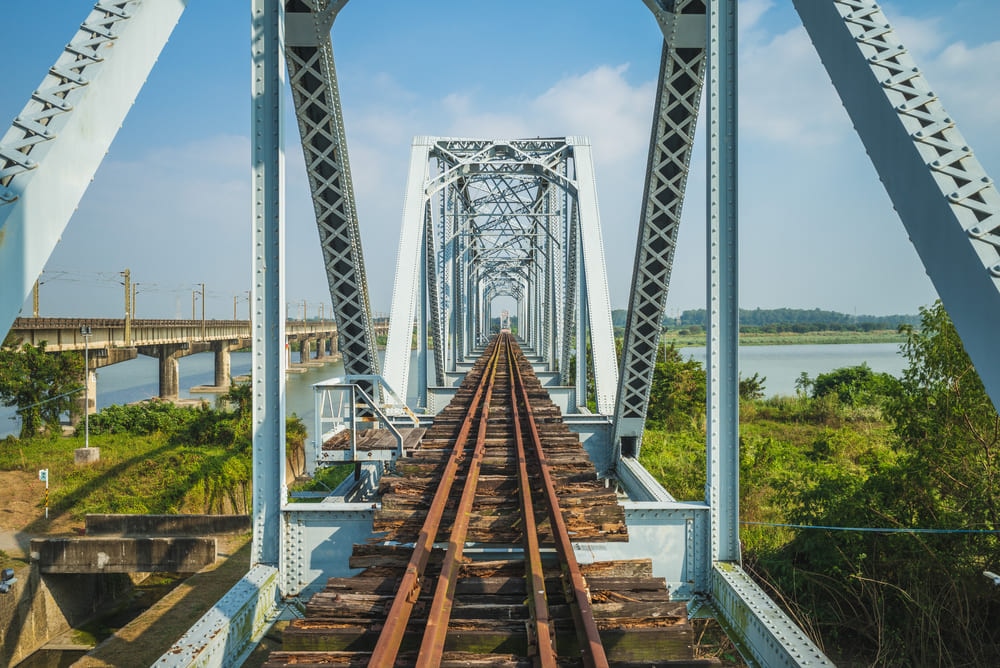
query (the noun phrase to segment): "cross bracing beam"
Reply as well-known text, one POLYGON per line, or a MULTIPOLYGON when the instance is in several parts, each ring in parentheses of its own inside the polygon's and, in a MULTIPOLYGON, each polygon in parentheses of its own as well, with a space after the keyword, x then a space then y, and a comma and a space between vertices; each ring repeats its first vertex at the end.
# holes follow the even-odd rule
POLYGON ((795 6, 895 208, 995 405, 1000 411, 1000 364, 996 355, 997 334, 1000 330, 1000 194, 876 3, 869 0, 794 0, 795 6))
POLYGON ((705 0, 678 0, 669 12, 657 3, 647 2, 656 14, 664 35, 658 84, 628 313, 622 349, 621 370, 615 407, 614 462, 621 456, 638 457, 648 407, 650 391, 679 227, 705 72, 705 0))
POLYGON ((0 333, 8 330, 57 243, 185 7, 187 0, 165 0, 145 3, 134 0, 103 0, 97 2, 0 141, 0 267, 4 268, 0 288, 0 333))
POLYGON ((293 97, 330 293, 337 321, 345 372, 350 375, 377 374, 379 370, 376 341, 372 321, 358 219, 339 90, 330 33, 335 17, 348 0, 287 0, 285 4, 285 49, 293 97))

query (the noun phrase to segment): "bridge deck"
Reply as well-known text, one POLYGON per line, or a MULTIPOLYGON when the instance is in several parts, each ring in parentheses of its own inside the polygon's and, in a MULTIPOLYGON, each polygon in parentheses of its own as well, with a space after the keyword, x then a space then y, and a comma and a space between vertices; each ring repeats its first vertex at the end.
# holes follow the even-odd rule
POLYGON ((381 504, 373 523, 379 538, 354 547, 349 566, 364 570, 353 578, 333 578, 307 603, 306 618, 292 622, 283 634, 283 650, 272 654, 266 666, 373 665, 419 665, 426 655, 427 636, 437 629, 441 638, 439 665, 486 666, 528 666, 541 650, 535 628, 544 613, 558 665, 711 665, 692 656, 693 634, 684 603, 672 601, 664 580, 653 576, 650 560, 602 562, 580 565, 582 587, 576 591, 564 575, 574 569, 557 545, 560 530, 577 542, 625 541, 628 537, 623 511, 614 492, 597 479, 590 460, 518 350, 514 363, 525 377, 528 403, 519 405, 503 388, 510 366, 493 373, 499 378, 484 408, 476 413, 478 387, 487 367, 479 360, 452 401, 437 417, 416 450, 396 463, 395 472, 381 478, 381 504), (589 608, 607 659, 583 662, 587 643, 577 630, 582 607, 589 608), (530 463, 516 448, 519 427, 539 433, 542 455, 530 463), (409 581, 415 556, 430 530, 429 543, 452 547, 431 549, 423 559, 423 576, 409 581), (443 587, 451 598, 443 632, 433 614, 443 587), (547 486, 556 494, 562 529, 553 526, 543 491, 547 486), (398 656, 387 662, 379 659, 386 634, 394 633, 398 656), (454 477, 455 489, 441 506, 437 494, 454 477), (409 622, 395 620, 402 598, 407 600, 409 622), (440 524, 428 530, 428 519, 440 505, 440 524), (522 510, 525 495, 535 502, 527 516, 522 510), (465 436, 477 439, 477 449, 463 447, 465 436), (530 409, 534 419, 514 417, 530 409), (544 590, 539 603, 532 595, 539 587, 544 590), (473 492, 459 489, 471 479, 473 492), (527 559, 537 559, 535 575, 527 559), (462 524, 468 533, 452 533, 462 524), (449 583, 444 572, 457 572, 449 583))

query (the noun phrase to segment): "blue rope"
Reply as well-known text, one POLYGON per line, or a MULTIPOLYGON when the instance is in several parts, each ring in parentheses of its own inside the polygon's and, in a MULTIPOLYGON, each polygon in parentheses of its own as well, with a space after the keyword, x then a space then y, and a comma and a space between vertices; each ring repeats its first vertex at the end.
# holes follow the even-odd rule
POLYGON ((1000 530, 949 529, 907 528, 884 528, 862 527, 850 527, 794 524, 744 521, 740 524, 747 525, 779 527, 799 529, 814 529, 836 531, 868 532, 877 533, 944 534, 1000 534, 1000 530))

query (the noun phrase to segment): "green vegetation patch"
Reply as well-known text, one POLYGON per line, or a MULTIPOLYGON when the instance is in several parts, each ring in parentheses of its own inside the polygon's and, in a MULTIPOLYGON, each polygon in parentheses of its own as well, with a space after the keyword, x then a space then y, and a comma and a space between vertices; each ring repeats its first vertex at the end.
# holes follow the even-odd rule
MULTIPOLYGON (((67 438, 44 434, 25 439, 10 437, 0 442, 0 470, 49 470, 51 516, 65 515, 81 521, 87 513, 248 513, 251 505, 252 466, 249 386, 236 386, 225 398, 237 408, 232 411, 215 410, 203 405, 196 407, 180 407, 161 401, 107 408, 91 417, 90 446, 100 448, 100 461, 86 466, 74 465, 74 450, 84 446, 82 433, 67 438)), ((294 416, 287 419, 286 438, 290 459, 301 459, 307 431, 301 420, 294 416)))
MULTIPOLYGON (((909 364, 900 378, 874 372, 864 365, 799 379, 797 396, 762 399, 741 382, 740 505, 744 566, 837 663, 853 665, 1000 665, 1000 593, 982 574, 1000 568, 1000 501, 1000 419, 940 302, 922 311, 919 326, 904 325, 902 351, 909 364)), ((703 499, 705 479, 704 410, 685 398, 701 370, 698 365, 681 365, 670 352, 656 369, 649 424, 639 457, 644 465, 677 499, 703 499)))

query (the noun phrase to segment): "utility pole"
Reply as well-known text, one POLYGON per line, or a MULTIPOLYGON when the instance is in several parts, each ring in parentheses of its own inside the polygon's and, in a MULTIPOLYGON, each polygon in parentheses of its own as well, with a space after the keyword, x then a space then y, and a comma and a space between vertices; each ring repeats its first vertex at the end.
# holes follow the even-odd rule
POLYGON ((196 301, 197 291, 192 289, 191 302, 191 319, 192 321, 196 320, 196 305, 195 307, 196 301))
POLYGON ((126 268, 122 273, 124 277, 125 314, 124 329, 124 342, 126 347, 130 346, 131 342, 132 295, 131 276, 130 269, 126 268))
POLYGON ((238 296, 234 294, 233 301, 233 320, 236 321, 237 319, 237 310, 238 296))
POLYGON ((135 320, 136 306, 137 282, 133 282, 132 285, 131 315, 132 319, 135 320))
POLYGON ((307 319, 307 304, 306 300, 302 300, 303 310, 303 314, 302 319, 303 323, 305 323, 307 319))
POLYGON ((39 287, 40 283, 38 279, 35 280, 33 291, 33 317, 38 319, 39 315, 39 287))
POLYGON ((90 326, 85 325, 81 327, 81 334, 85 342, 85 367, 84 372, 85 394, 85 404, 84 408, 85 418, 85 448, 89 448, 89 415, 90 411, 89 400, 89 341, 92 331, 90 326))
POLYGON ((203 341, 206 337, 206 320, 205 287, 205 283, 201 283, 201 302, 202 310, 201 308, 202 324, 202 335, 203 341))

